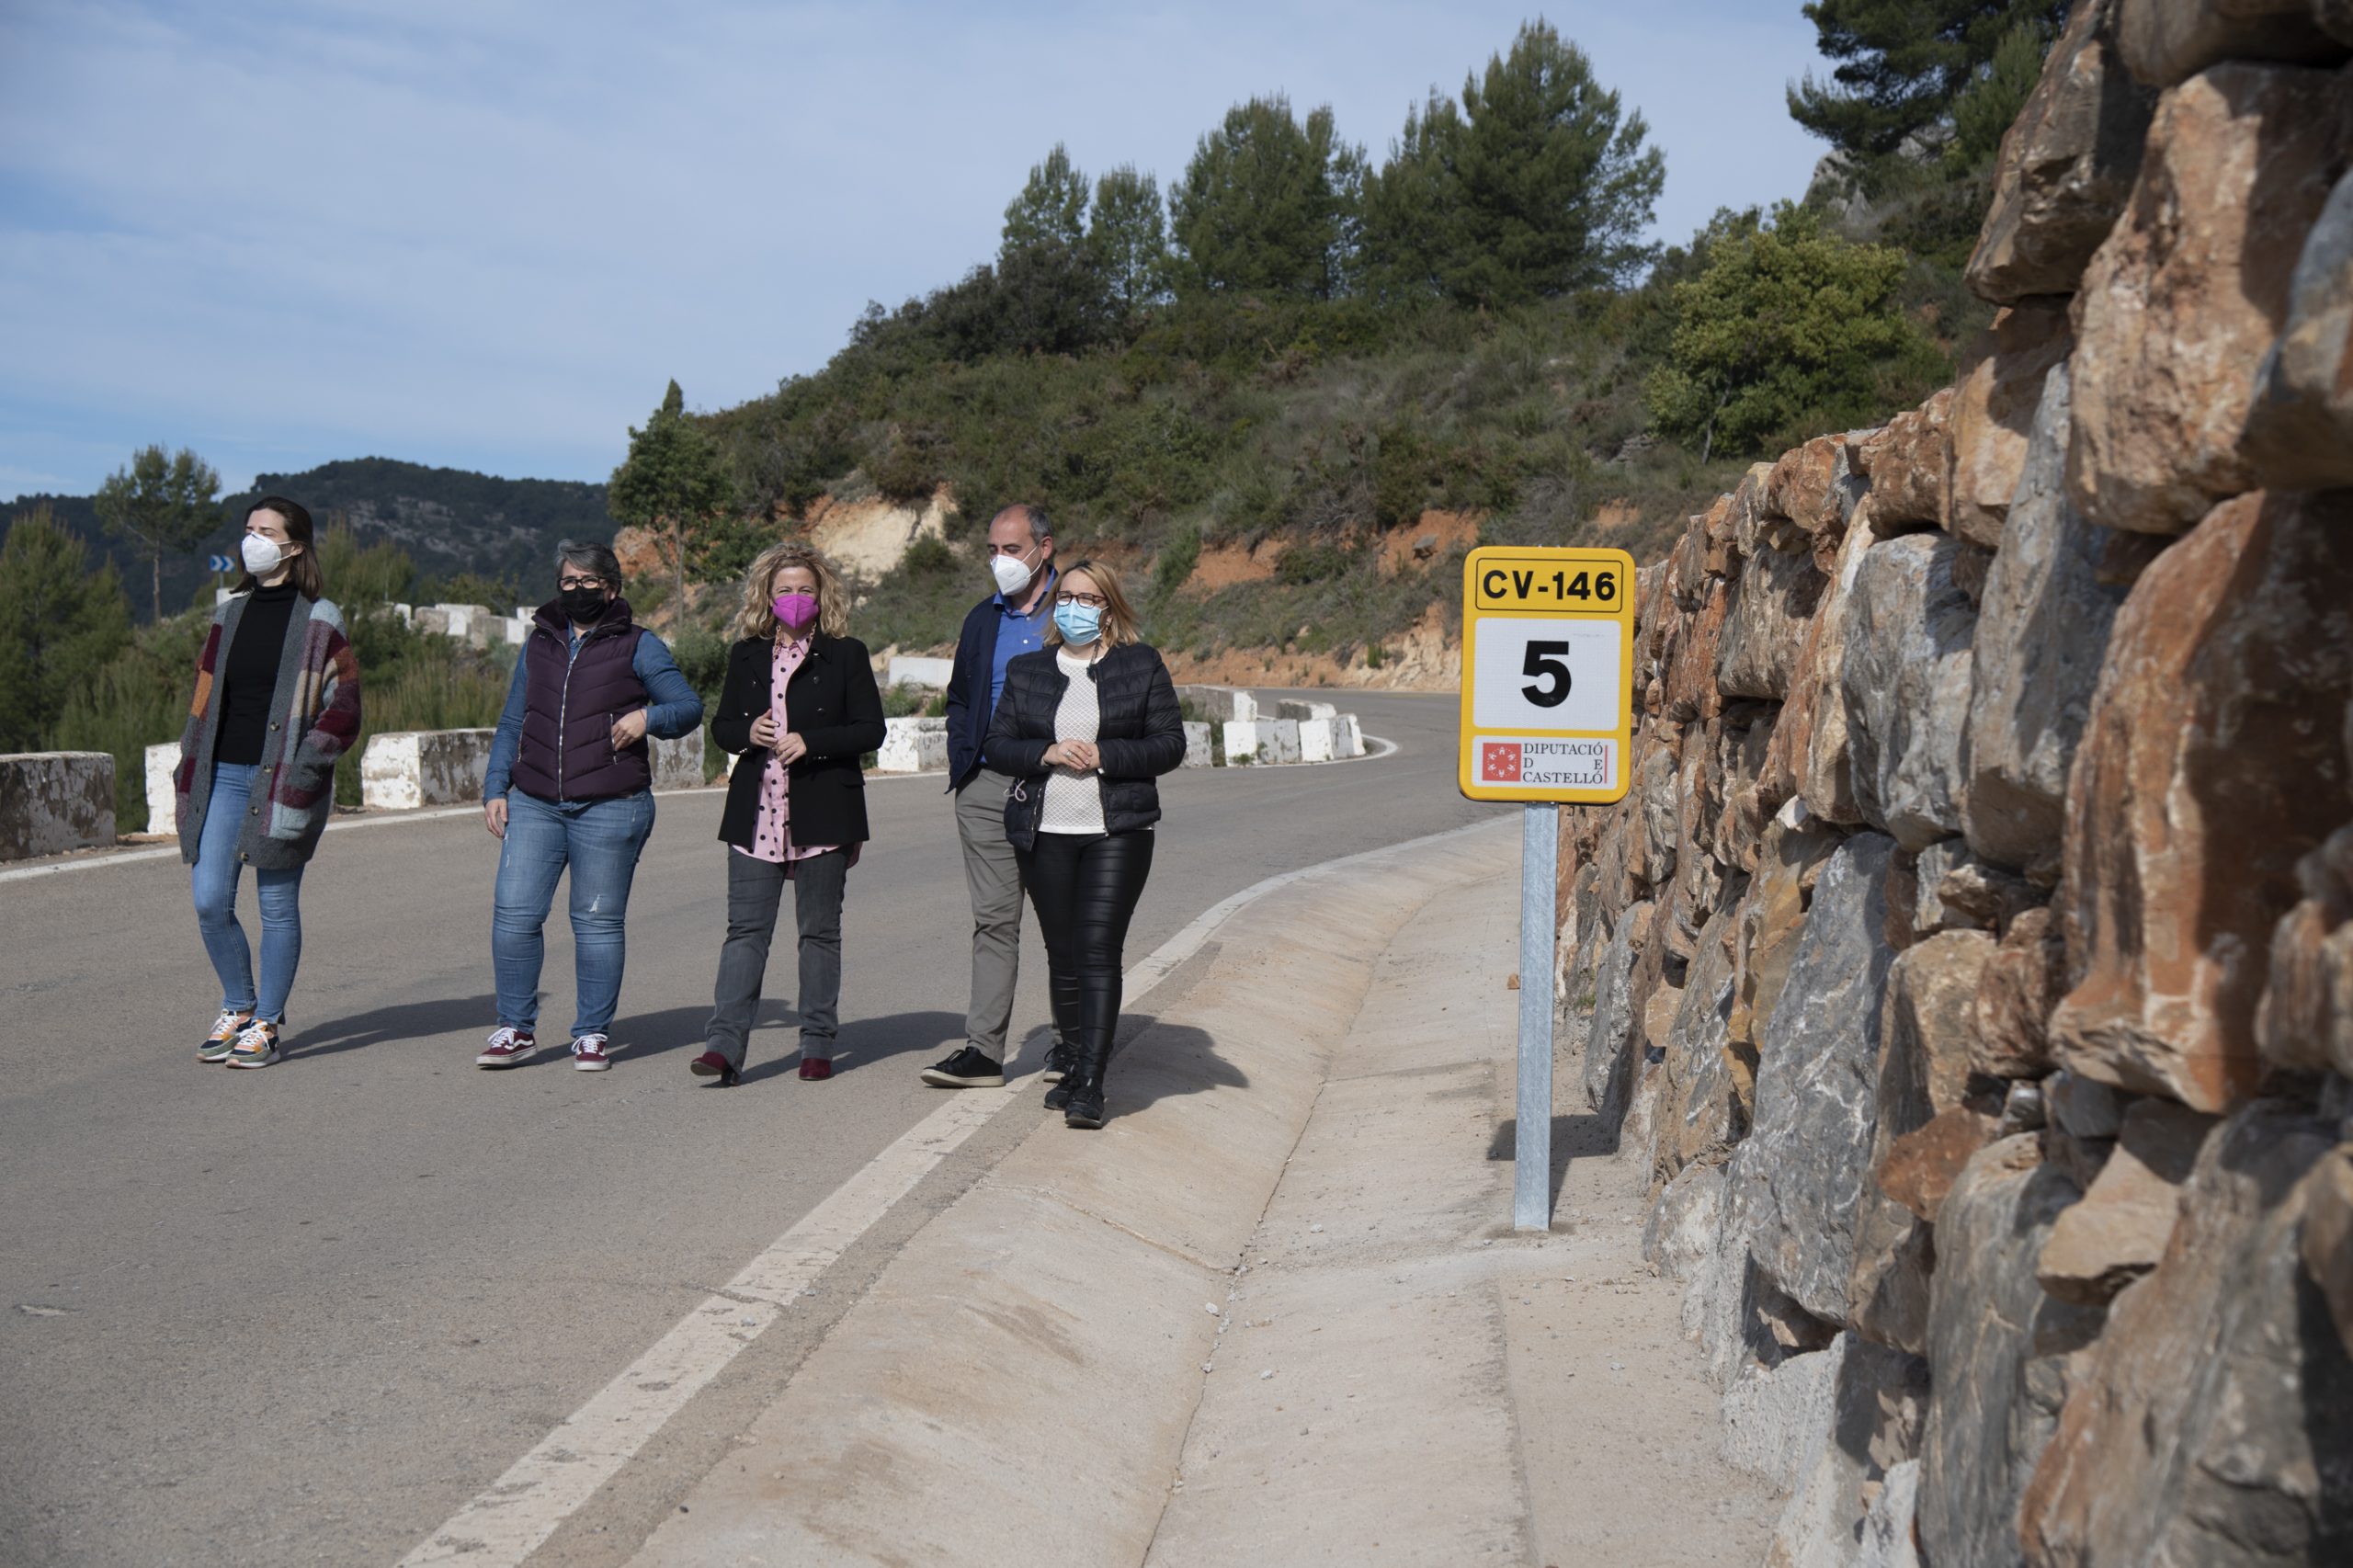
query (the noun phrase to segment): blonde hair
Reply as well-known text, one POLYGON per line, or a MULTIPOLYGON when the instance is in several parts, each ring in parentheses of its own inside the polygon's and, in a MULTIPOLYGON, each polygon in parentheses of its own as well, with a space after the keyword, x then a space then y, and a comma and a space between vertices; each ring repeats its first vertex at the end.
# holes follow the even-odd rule
POLYGON ((815 580, 818 612, 816 629, 830 638, 843 638, 848 634, 848 593, 838 573, 821 552, 801 540, 787 540, 769 546, 756 556, 746 572, 744 601, 729 630, 733 639, 773 639, 780 629, 771 603, 776 577, 785 568, 801 567, 809 570, 815 580))
MULTIPOLYGON (((1107 649, 1140 642, 1140 625, 1114 566, 1088 558, 1059 567, 1057 595, 1072 576, 1084 573, 1097 585, 1097 589, 1107 601, 1101 619, 1101 640, 1107 649)), ((1050 614, 1043 644, 1050 648, 1061 645, 1065 640, 1050 614)))

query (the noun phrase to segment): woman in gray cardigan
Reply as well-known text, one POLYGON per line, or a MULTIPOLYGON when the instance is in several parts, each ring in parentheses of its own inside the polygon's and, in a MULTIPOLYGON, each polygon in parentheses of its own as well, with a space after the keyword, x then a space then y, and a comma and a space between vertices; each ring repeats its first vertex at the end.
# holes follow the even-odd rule
POLYGON ((279 1034, 301 950, 299 884, 333 808, 335 764, 360 733, 358 666, 338 609, 325 599, 308 510, 283 496, 265 496, 248 507, 241 550, 246 569, 232 596, 218 607, 200 656, 175 783, 177 824, 201 935, 223 990, 219 1017, 199 1050, 199 1061, 251 1069, 279 1060, 279 1034), (256 990, 250 947, 234 912, 237 882, 245 865, 256 869, 262 928, 260 983, 256 990))

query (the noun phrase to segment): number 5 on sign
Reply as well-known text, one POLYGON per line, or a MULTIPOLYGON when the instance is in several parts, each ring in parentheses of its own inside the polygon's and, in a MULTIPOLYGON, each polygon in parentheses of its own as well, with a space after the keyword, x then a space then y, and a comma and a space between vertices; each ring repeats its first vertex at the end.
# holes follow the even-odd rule
POLYGON ((1631 555, 1612 550, 1482 547, 1465 561, 1464 655, 1459 783, 1464 795, 1479 800, 1608 803, 1624 797, 1631 719, 1631 677, 1635 577, 1631 555))

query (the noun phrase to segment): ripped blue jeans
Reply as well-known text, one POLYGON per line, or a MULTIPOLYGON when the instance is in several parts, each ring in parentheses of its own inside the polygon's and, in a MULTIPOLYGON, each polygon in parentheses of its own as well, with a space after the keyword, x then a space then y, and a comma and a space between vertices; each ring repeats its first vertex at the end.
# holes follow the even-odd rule
POLYGON ((544 931, 558 879, 570 869, 569 912, 574 944, 576 1009, 572 1036, 607 1032, 616 1010, 625 963, 625 915, 634 870, 655 818, 651 791, 589 802, 551 802, 512 789, 495 888, 493 921, 493 959, 500 1024, 534 1031, 538 1014, 538 988, 545 953, 544 931))

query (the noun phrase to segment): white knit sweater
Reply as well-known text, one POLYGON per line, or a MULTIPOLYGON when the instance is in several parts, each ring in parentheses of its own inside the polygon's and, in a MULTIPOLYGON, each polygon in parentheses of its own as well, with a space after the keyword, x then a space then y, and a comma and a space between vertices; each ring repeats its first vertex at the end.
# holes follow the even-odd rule
MULTIPOLYGON (((1039 832, 1097 835, 1106 832, 1099 780, 1094 773, 1055 765, 1047 782, 1039 832)), ((1089 673, 1090 660, 1073 654, 1066 646, 1057 650, 1057 665, 1068 681, 1055 715, 1055 740, 1094 742, 1098 738, 1099 718, 1097 687, 1089 673)))

